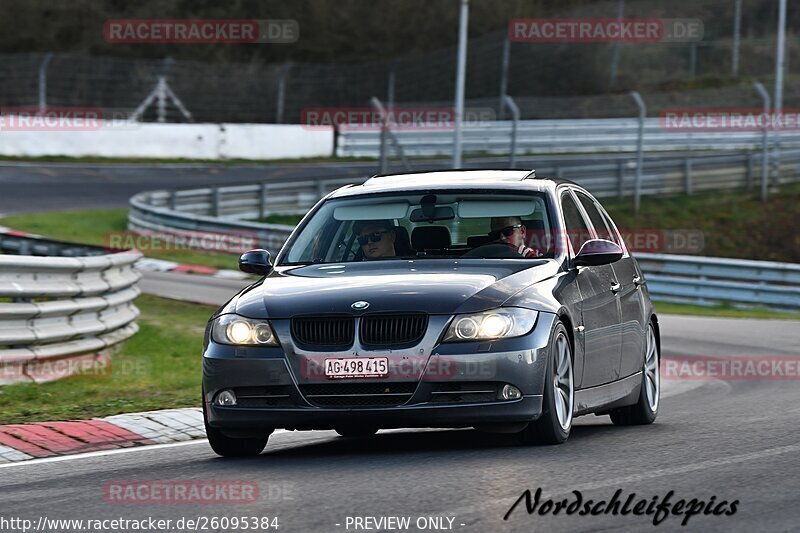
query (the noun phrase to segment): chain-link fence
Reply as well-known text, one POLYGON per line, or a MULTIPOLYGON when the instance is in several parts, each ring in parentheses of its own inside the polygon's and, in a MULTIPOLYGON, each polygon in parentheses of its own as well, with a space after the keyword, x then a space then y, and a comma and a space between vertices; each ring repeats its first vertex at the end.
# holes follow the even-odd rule
MULTIPOLYGON (((456 49, 452 47, 410 57, 344 64, 286 63, 271 64, 211 63, 184 60, 89 57, 64 54, 20 54, 0 56, 0 106, 5 108, 38 106, 91 107, 122 116, 131 115, 157 88, 160 75, 197 122, 300 123, 303 110, 312 107, 368 107, 372 95, 396 104, 450 106, 453 102, 456 49)), ((499 31, 469 40, 466 91, 469 106, 493 109, 498 116, 502 87, 520 106, 523 119, 550 118, 622 117, 635 115, 636 109, 627 92, 635 88, 645 96, 651 116, 668 107, 759 107, 762 103, 751 82, 756 79, 769 82, 775 74, 775 20, 748 20, 741 30, 740 44, 734 48, 733 21, 705 21, 705 40, 692 43, 545 43, 507 42, 507 31, 499 31), (507 46, 507 69, 502 68, 507 46)), ((800 93, 788 67, 783 107, 800 107, 800 93)), ((167 99, 162 118, 169 122, 188 120, 173 100, 167 99)), ((606 2, 590 12, 568 13, 564 16, 609 16, 618 2, 606 2)), ((789 26, 786 51, 790 61, 800 50, 800 42, 789 26)), ((744 0, 745 12, 752 13, 769 3, 765 0, 744 0)), ((639 3, 628 1, 625 16, 646 16, 639 3)), ((149 105, 140 118, 144 120, 157 120, 158 105, 149 105)), ((729 9, 735 0, 697 0, 706 6, 714 4, 729 9)))

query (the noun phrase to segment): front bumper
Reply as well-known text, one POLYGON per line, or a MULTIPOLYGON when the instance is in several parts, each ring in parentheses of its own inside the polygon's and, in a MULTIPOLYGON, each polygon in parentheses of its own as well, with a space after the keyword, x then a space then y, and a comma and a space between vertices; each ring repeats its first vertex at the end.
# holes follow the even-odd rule
POLYGON ((211 427, 235 430, 282 428, 291 429, 330 429, 340 425, 370 425, 382 428, 413 427, 462 427, 478 425, 522 423, 537 419, 541 415, 546 365, 546 350, 555 315, 540 312, 535 328, 526 336, 487 343, 456 343, 425 346, 425 341, 412 350, 383 353, 358 353, 358 356, 388 356, 391 367, 404 368, 403 373, 391 374, 387 378, 330 380, 305 372, 309 359, 327 354, 303 352, 285 340, 288 332, 278 320, 272 324, 283 344, 281 348, 235 347, 208 342, 203 359, 203 387, 207 421, 211 427), (322 383, 359 387, 363 384, 389 389, 399 384, 408 388, 408 394, 399 405, 321 405, 307 394, 311 388, 322 383), (241 405, 226 407, 214 405, 213 399, 223 389, 280 390, 288 397, 274 405, 241 405), (442 390, 484 388, 490 384, 500 389, 505 383, 519 388, 524 397, 516 400, 503 400, 490 395, 476 396, 437 392, 442 390))

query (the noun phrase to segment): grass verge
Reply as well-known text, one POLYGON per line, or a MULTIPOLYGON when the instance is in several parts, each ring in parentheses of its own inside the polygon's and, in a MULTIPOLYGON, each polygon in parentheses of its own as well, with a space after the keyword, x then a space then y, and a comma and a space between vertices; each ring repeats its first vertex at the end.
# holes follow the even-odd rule
POLYGON ((136 302, 142 313, 139 321, 140 331, 123 345, 120 351, 113 356, 110 371, 104 375, 82 375, 42 384, 19 384, 0 387, 0 424, 93 418, 128 412, 200 406, 202 339, 205 325, 215 307, 184 303, 146 295, 138 298, 136 302))
MULTIPOLYGON (((136 302, 142 313, 139 322, 141 331, 124 344, 112 360, 111 371, 105 375, 90 375, 76 376, 45 384, 19 384, 0 387, 0 424, 24 423, 59 420, 84 419, 124 413, 160 409, 198 406, 200 401, 202 336, 206 321, 214 311, 214 307, 181 302, 145 295, 138 298, 136 302)), ((738 309, 730 307, 706 307, 658 302, 655 307, 660 314, 708 315, 736 317, 800 319, 800 313, 781 313, 760 309, 738 309)))
POLYGON ((699 255, 721 257, 800 263, 800 233, 797 222, 800 211, 800 183, 783 185, 778 193, 772 193, 766 202, 761 202, 758 194, 741 191, 723 192, 719 191, 662 198, 646 197, 642 198, 639 216, 633 214, 632 199, 604 199, 602 203, 621 230, 665 230, 678 229, 703 231, 705 247, 699 255))
POLYGON ((655 301, 654 304, 658 315, 665 314, 707 316, 738 318, 775 319, 800 320, 800 312, 787 312, 777 311, 761 307, 745 308, 740 308, 729 305, 705 306, 655 301))
MULTIPOLYGON (((127 230, 127 217, 128 209, 67 211, 60 211, 9 215, 0 219, 0 224, 19 230, 40 235, 57 240, 104 246, 106 235, 127 230)), ((147 257, 177 262, 223 269, 237 269, 237 264, 235 255, 207 253, 159 250, 158 247, 166 247, 164 241, 146 239, 142 242, 152 243, 148 248, 139 250, 147 257)))

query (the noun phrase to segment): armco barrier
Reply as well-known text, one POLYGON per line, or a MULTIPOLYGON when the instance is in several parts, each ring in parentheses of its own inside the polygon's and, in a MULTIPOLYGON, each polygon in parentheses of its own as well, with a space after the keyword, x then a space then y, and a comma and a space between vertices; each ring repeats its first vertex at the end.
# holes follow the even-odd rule
POLYGON ((648 288, 655 299, 704 305, 716 303, 725 303, 751 305, 762 305, 775 308, 800 309, 800 264, 720 258, 638 253, 635 256, 646 276, 648 288))
POLYGON ((164 232, 189 230, 239 234, 253 237, 260 246, 274 250, 280 247, 293 230, 293 226, 252 222, 272 214, 304 214, 323 196, 329 192, 349 183, 365 181, 365 178, 324 178, 283 183, 264 183, 247 185, 212 187, 175 191, 157 191, 140 193, 131 197, 128 221, 128 228, 135 231, 164 232))
MULTIPOLYGON (((305 213, 318 197, 312 193, 319 180, 283 185, 266 184, 173 192, 161 191, 138 194, 132 198, 129 219, 129 228, 151 230, 192 229, 204 231, 258 233, 260 246, 276 252, 294 228, 290 226, 278 226, 238 220, 237 217, 262 217, 269 213, 268 205, 279 206, 279 211, 285 213, 305 213), (269 199, 268 194, 273 186, 285 193, 269 199)), ((750 305, 762 305, 775 308, 800 309, 800 265, 770 262, 690 256, 638 253, 636 257, 646 275, 649 289, 654 299, 705 305, 719 303, 750 305)), ((325 180, 325 186, 317 190, 320 195, 340 183, 340 180, 325 180)), ((348 179, 343 182, 357 181, 348 179)))
POLYGON ((0 233, 0 384, 49 381, 80 372, 110 372, 109 351, 139 331, 135 321, 139 313, 133 302, 140 292, 136 284, 141 276, 132 265, 143 255, 137 251, 106 253, 100 248, 0 233))
MULTIPOLYGON (((134 195, 130 201, 128 229, 136 231, 161 232, 184 230, 236 233, 253 237, 261 247, 278 249, 293 231, 291 226, 258 222, 273 214, 303 214, 327 193, 343 185, 363 183, 369 176, 337 178, 324 177, 279 183, 272 182, 244 185, 208 187, 185 190, 144 192, 134 195)), ((659 158, 646 162, 642 183, 642 195, 664 195, 716 190, 759 189, 760 152, 718 155, 697 155, 678 157, 659 158)), ((566 177, 585 187, 597 197, 622 197, 632 194, 636 163, 630 158, 621 157, 614 161, 553 167, 545 165, 536 169, 538 176, 566 177)), ((800 150, 782 152, 779 181, 783 183, 800 179, 800 150)))
MULTIPOLYGON (((516 148, 518 154, 535 154, 635 152, 637 148, 638 130, 638 119, 634 118, 616 119, 584 119, 528 120, 520 121, 517 127, 516 148)), ((736 150, 756 150, 760 148, 762 136, 761 131, 734 131, 730 132, 673 130, 664 129, 660 118, 647 118, 644 127, 643 148, 646 152, 669 151, 736 150)), ((466 123, 462 129, 462 149, 466 153, 510 154, 512 121, 487 121, 474 124, 466 123)), ((450 156, 453 151, 453 132, 451 128, 396 128, 391 131, 407 156, 450 156)), ((380 129, 374 128, 340 126, 337 138, 336 155, 340 157, 378 157, 380 152, 380 129)), ((785 148, 800 148, 800 131, 785 131, 771 134, 785 148)))

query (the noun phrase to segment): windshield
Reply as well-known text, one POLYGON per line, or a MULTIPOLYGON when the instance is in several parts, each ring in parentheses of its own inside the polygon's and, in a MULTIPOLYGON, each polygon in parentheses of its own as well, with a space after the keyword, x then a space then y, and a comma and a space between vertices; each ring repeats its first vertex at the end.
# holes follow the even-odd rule
POLYGON ((465 258, 537 259, 554 257, 551 224, 544 195, 540 193, 490 193, 478 192, 406 193, 367 196, 329 200, 319 208, 287 245, 280 264, 333 263, 410 258, 442 259, 465 258))

